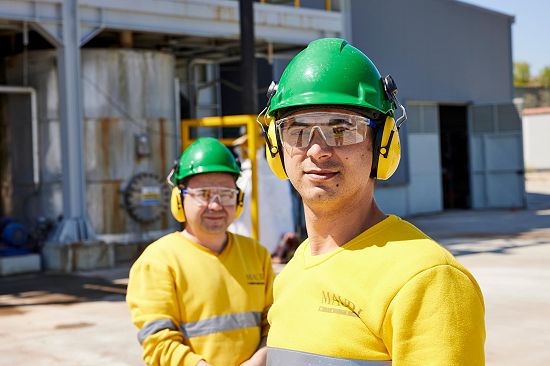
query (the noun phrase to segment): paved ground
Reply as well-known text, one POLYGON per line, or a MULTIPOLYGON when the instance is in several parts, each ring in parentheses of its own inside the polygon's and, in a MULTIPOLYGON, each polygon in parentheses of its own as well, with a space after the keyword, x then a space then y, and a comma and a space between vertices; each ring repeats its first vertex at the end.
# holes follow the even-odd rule
POLYGON ((550 272, 550 174, 531 176, 526 183, 528 210, 502 210, 446 212, 442 214, 409 219, 443 244, 456 255, 459 260, 470 269, 480 284, 485 299, 487 336, 486 347, 486 364, 491 366, 524 365, 550 365, 550 272))
MULTIPOLYGON (((539 176, 528 180, 527 184, 529 209, 523 210, 457 211, 434 215, 414 217, 409 219, 448 248, 471 270, 483 289, 486 305, 487 341, 486 345, 487 365, 550 365, 550 228, 550 177, 539 176)), ((123 295, 127 281, 128 266, 120 266, 114 269, 83 272, 70 275, 52 274, 32 274, 0 278, 0 363, 4 365, 34 365, 82 366, 95 365, 130 366, 144 365, 140 360, 141 351, 136 339, 136 330, 131 323, 123 295)))

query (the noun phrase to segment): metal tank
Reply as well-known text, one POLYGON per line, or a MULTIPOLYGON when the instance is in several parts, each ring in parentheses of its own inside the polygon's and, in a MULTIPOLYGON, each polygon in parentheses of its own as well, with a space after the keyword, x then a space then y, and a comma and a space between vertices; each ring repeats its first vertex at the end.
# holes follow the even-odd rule
MULTIPOLYGON (((159 232, 173 226, 167 207, 168 193, 163 182, 176 156, 177 130, 174 91, 175 61, 172 55, 159 52, 128 50, 82 49, 81 62, 83 110, 85 162, 88 213, 93 227, 102 240, 125 242, 145 240, 159 232)), ((55 51, 32 51, 25 57, 20 55, 6 60, 6 80, 9 85, 22 85, 22 80, 28 80, 28 85, 36 89, 38 109, 38 155, 40 170, 38 185, 33 183, 32 170, 33 155, 30 143, 32 139, 29 112, 29 102, 18 96, 10 96, 4 105, 7 122, 11 125, 11 147, 9 156, 12 173, 12 216, 28 220, 43 216, 56 220, 62 215, 62 173, 58 82, 55 51)))

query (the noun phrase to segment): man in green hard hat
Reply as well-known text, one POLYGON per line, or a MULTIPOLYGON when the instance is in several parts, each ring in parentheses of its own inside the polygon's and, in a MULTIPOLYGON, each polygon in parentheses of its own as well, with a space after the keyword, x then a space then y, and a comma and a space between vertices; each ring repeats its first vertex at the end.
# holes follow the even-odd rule
POLYGON ((228 232, 227 228, 243 208, 243 194, 235 184, 241 169, 229 149, 214 138, 200 138, 185 150, 169 176, 169 180, 174 186, 171 199, 171 210, 175 219, 185 224, 183 231, 169 234, 149 245, 131 268, 126 299, 130 308, 133 322, 139 329, 138 338, 144 349, 143 358, 148 365, 171 365, 198 366, 239 365, 252 366, 265 365, 266 359, 265 339, 269 328, 266 317, 272 302, 272 290, 273 272, 268 251, 255 240, 228 232))
POLYGON ((267 114, 272 120, 264 119, 263 127, 266 139, 266 155, 271 168, 278 177, 289 179, 303 200, 308 238, 299 246, 292 259, 277 277, 274 286, 274 302, 268 317, 271 326, 268 338, 268 366, 333 365, 338 366, 365 365, 423 366, 430 365, 461 366, 479 366, 484 364, 484 304, 481 291, 473 276, 447 251, 411 224, 394 215, 388 215, 381 211, 374 198, 375 181, 389 178, 395 172, 400 159, 399 128, 406 118, 405 110, 397 99, 397 89, 391 76, 383 77, 368 57, 342 39, 320 39, 311 43, 289 63, 278 84, 270 87, 267 114))

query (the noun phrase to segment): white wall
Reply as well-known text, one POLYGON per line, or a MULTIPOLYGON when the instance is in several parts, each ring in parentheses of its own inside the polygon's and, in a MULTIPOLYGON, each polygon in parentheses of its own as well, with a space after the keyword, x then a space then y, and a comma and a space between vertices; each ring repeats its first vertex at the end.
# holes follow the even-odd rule
POLYGON ((384 213, 389 214, 395 214, 399 216, 405 216, 409 213, 408 204, 408 190, 407 186, 384 186, 379 183, 375 189, 375 198, 378 205, 384 213))
POLYGON ((533 169, 550 169, 550 113, 544 113, 546 114, 528 115, 523 115, 523 138, 524 160, 526 170, 533 169))
MULTIPOLYGON (((260 243, 266 247, 271 253, 275 250, 279 241, 284 233, 294 231, 294 225, 292 213, 292 206, 290 188, 288 180, 280 180, 272 173, 266 161, 263 149, 259 149, 257 154, 258 172, 258 185, 259 191, 258 195, 259 209, 258 217, 260 228, 260 243)), ((251 236, 250 202, 251 202, 251 173, 249 160, 242 162, 242 172, 241 177, 238 182, 239 187, 245 192, 245 202, 243 211, 241 215, 229 228, 230 231, 247 236, 251 236)))
POLYGON ((433 133, 415 134, 410 133, 409 138, 410 174, 410 182, 408 189, 409 213, 413 214, 422 213, 435 212, 443 210, 440 153, 440 145, 439 136, 433 133))
POLYGON ((410 164, 410 180, 408 185, 390 186, 385 186, 383 182, 379 182, 375 191, 375 196, 378 204, 385 213, 390 213, 402 216, 423 213, 443 211, 443 208, 440 157, 439 136, 435 134, 426 133, 422 134, 413 133, 409 133, 409 147, 408 151, 410 164))
POLYGON ((524 169, 523 159, 522 122, 515 106, 511 103, 500 103, 496 104, 486 104, 470 105, 469 110, 469 137, 472 208, 486 208, 525 207, 524 175, 521 173, 524 169))

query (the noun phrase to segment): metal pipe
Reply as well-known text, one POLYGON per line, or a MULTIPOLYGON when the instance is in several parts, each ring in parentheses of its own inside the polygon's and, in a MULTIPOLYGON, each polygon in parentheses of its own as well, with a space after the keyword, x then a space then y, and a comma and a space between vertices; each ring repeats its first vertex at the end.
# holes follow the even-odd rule
POLYGON ((4 86, 0 85, 0 93, 13 94, 29 94, 31 99, 31 118, 32 140, 33 171, 33 182, 36 190, 40 182, 39 167, 38 137, 37 101, 37 94, 35 89, 31 87, 9 86, 4 86))
POLYGON ((175 118, 174 125, 174 131, 175 145, 174 143, 175 156, 179 156, 181 149, 181 143, 180 128, 181 118, 180 111, 181 107, 180 100, 180 80, 176 77, 174 80, 174 120, 175 118))
POLYGON ((23 85, 27 86, 28 84, 28 48, 29 40, 28 23, 24 21, 23 26, 23 85))
POLYGON ((259 194, 258 181, 258 165, 257 161, 258 141, 259 132, 257 123, 256 122, 256 116, 253 115, 249 117, 247 124, 248 148, 248 154, 251 165, 251 181, 252 185, 251 190, 251 203, 250 208, 252 232, 252 237, 257 240, 260 240, 259 211, 259 205, 258 198, 259 194))
POLYGON ((240 71, 240 76, 243 89, 241 96, 241 106, 243 114, 256 114, 258 109, 257 86, 257 69, 255 57, 254 13, 252 0, 239 0, 240 27, 240 48, 242 57, 240 71))

